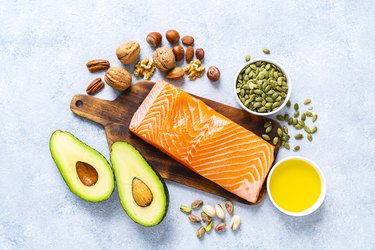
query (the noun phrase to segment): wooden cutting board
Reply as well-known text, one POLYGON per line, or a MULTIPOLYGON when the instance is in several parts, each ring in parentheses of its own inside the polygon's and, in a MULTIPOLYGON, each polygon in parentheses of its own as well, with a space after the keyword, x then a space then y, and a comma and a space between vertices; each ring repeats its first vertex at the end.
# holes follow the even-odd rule
MULTIPOLYGON (((95 97, 84 95, 78 95, 74 96, 71 102, 70 107, 73 113, 93 121, 102 125, 105 130, 109 148, 115 141, 126 141, 133 145, 144 157, 154 169, 158 171, 163 178, 211 193, 220 196, 246 204, 253 205, 258 204, 264 198, 266 191, 265 184, 256 203, 251 203, 227 191, 216 184, 202 177, 184 166, 130 132, 128 127, 133 115, 149 92, 153 86, 154 82, 142 80, 138 82, 125 91, 112 101, 103 100, 95 97)), ((270 135, 272 139, 276 135, 276 131, 280 124, 273 120, 263 117, 252 115, 245 111, 224 104, 200 97, 197 97, 213 109, 260 136, 264 133, 264 123, 268 121, 272 122, 273 130, 270 135)), ((275 150, 275 160, 279 149, 278 145, 275 150)))

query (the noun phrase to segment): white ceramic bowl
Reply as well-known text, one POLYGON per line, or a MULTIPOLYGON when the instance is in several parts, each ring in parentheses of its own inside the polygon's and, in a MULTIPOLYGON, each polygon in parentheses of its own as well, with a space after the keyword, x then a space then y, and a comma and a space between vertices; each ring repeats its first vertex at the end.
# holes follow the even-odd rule
POLYGON ((275 164, 275 165, 271 170, 268 176, 267 181, 267 192, 271 201, 276 208, 280 211, 288 215, 297 217, 300 216, 305 216, 310 214, 317 210, 320 207, 324 200, 326 195, 326 180, 324 175, 322 171, 316 163, 304 157, 296 156, 291 156, 283 159, 275 164), (284 209, 277 205, 273 198, 271 193, 270 190, 270 181, 272 177, 272 175, 275 170, 281 163, 292 159, 296 159, 304 161, 308 163, 315 168, 315 169, 319 175, 321 180, 321 192, 319 197, 317 201, 309 208, 301 212, 291 212, 284 209))
POLYGON ((288 73, 287 72, 279 63, 273 60, 266 58, 256 58, 256 59, 249 60, 251 61, 245 63, 238 71, 234 80, 234 92, 236 99, 242 108, 248 112, 252 114, 262 116, 266 116, 274 114, 281 110, 286 104, 290 98, 292 87, 291 80, 288 73), (240 74, 241 70, 250 64, 254 63, 259 61, 262 61, 270 63, 276 65, 283 72, 286 77, 286 79, 288 86, 288 91, 285 99, 283 103, 277 109, 267 113, 261 113, 251 110, 244 105, 239 98, 237 93, 236 92, 237 86, 236 88, 238 75, 240 74))

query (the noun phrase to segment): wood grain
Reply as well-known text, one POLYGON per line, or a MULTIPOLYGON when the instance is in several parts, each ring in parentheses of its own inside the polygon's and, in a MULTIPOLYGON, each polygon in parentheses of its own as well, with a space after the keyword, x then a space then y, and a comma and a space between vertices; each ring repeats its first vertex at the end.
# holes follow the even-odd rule
MULTIPOLYGON (((139 81, 112 101, 103 100, 95 97, 84 95, 78 95, 74 96, 71 102, 70 107, 73 113, 93 121, 100 124, 104 127, 106 133, 109 149, 115 141, 126 141, 135 146, 150 164, 163 178, 211 193, 220 196, 246 204, 253 205, 257 204, 264 199, 266 191, 264 184, 257 203, 251 203, 227 191, 216 184, 202 177, 184 166, 136 136, 129 131, 129 124, 133 115, 149 92, 153 86, 155 82, 147 81, 139 81)), ((263 124, 268 121, 272 121, 273 130, 270 135, 272 139, 276 135, 276 131, 280 124, 273 120, 263 117, 252 115, 243 110, 237 109, 224 104, 200 97, 195 96, 213 109, 260 136, 264 131, 263 124)), ((279 149, 279 145, 275 149, 275 160, 279 149)))

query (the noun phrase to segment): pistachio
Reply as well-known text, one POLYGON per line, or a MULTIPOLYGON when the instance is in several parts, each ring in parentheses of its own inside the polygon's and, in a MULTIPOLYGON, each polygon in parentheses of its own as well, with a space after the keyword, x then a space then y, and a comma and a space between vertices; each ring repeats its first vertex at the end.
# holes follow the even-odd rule
POLYGON ((194 209, 201 207, 203 205, 203 201, 201 200, 197 200, 195 201, 191 204, 191 208, 194 209))
POLYGON ((213 206, 207 205, 203 205, 202 209, 207 215, 211 217, 211 218, 216 216, 216 213, 215 208, 211 207, 213 206))
POLYGON ((205 228, 206 227, 201 226, 197 231, 197 237, 200 238, 204 235, 206 231, 205 228))
POLYGON ((220 204, 216 204, 215 208, 216 214, 216 215, 218 218, 223 220, 224 218, 225 220, 225 213, 221 205, 220 204))
POLYGON ((185 213, 191 213, 192 209, 191 208, 187 206, 181 205, 180 208, 181 211, 185 213))
POLYGON ((227 212, 231 215, 233 215, 234 207, 232 202, 228 200, 229 201, 225 201, 225 205, 227 212))
POLYGON ((311 99, 307 99, 304 101, 304 105, 307 105, 311 103, 311 99))
POLYGON ((203 222, 211 222, 212 220, 212 218, 206 214, 206 213, 202 211, 201 213, 201 217, 203 222))
POLYGON ((213 221, 209 222, 209 224, 205 227, 205 231, 207 232, 211 231, 211 230, 214 225, 214 221, 213 221))
POLYGON ((217 232, 221 232, 225 230, 226 226, 227 225, 223 222, 221 222, 215 227, 215 231, 217 232))
POLYGON ((201 221, 201 219, 197 216, 193 214, 189 214, 188 217, 191 222, 196 223, 200 223, 201 221))
POLYGON ((234 231, 238 229, 240 225, 240 217, 238 215, 234 215, 232 218, 232 219, 230 223, 230 227, 232 231, 234 231))

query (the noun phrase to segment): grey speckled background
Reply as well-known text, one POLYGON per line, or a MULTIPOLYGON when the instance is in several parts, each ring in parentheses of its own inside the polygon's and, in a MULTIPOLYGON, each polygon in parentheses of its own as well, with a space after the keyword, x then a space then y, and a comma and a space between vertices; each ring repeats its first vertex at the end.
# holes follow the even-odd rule
MULTIPOLYGON (((375 249, 375 198, 374 193, 375 175, 374 108, 375 10, 374 1, 182 1, 178 3, 135 1, 65 1, 61 3, 53 1, 14 1, 2 0, 0 6, 0 191, 1 195, 0 218, 0 249, 196 249, 202 247, 213 249, 221 248, 290 249, 341 249, 346 248, 375 249), (259 206, 253 207, 237 204, 235 209, 242 219, 241 229, 237 233, 227 232, 222 235, 212 233, 200 241, 195 236, 195 227, 178 211, 179 204, 188 204, 197 197, 212 204, 223 199, 193 189, 169 182, 170 200, 169 213, 163 222, 155 228, 144 228, 132 222, 121 208, 116 190, 108 201, 92 204, 81 200, 72 194, 64 183, 50 156, 48 145, 49 136, 56 129, 68 130, 108 157, 109 153, 102 128, 75 116, 69 111, 69 102, 74 94, 83 93, 87 84, 102 73, 92 75, 85 68, 86 61, 93 58, 109 58, 113 65, 120 65, 114 54, 115 48, 124 41, 132 39, 141 41, 143 57, 151 55, 151 50, 144 40, 149 31, 165 32, 168 28, 176 28, 183 34, 192 34, 196 39, 196 47, 206 48, 205 65, 218 65, 222 73, 221 81, 214 85, 205 78, 177 85, 190 92, 238 107, 232 92, 233 75, 243 63, 245 54, 251 53, 252 57, 262 56, 261 47, 269 47, 272 51, 269 57, 282 63, 289 72, 293 82, 292 101, 303 101, 307 96, 313 99, 314 108, 319 114, 319 131, 311 144, 302 141, 302 150, 298 153, 281 151, 278 160, 290 154, 309 157, 319 163, 326 175, 328 186, 326 201, 319 211, 305 218, 292 218, 278 212, 267 197, 259 206)), ((107 87, 97 96, 107 99, 114 99, 118 93, 107 87)), ((153 79, 162 79, 158 73, 153 79)))

